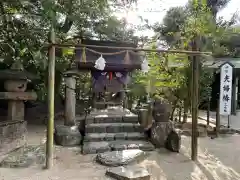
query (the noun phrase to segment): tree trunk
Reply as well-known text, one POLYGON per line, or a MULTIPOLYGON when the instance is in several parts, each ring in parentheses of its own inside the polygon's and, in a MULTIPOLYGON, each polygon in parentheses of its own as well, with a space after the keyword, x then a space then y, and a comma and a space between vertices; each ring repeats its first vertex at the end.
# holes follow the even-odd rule
POLYGON ((176 109, 176 105, 174 105, 172 111, 170 119, 173 121, 174 119, 174 113, 176 109))
POLYGON ((181 122, 182 116, 182 108, 183 107, 179 106, 179 115, 178 113, 179 116, 178 121, 181 122))
POLYGON ((186 123, 187 121, 187 114, 189 109, 187 100, 185 98, 184 103, 184 110, 183 119, 183 123, 186 123))

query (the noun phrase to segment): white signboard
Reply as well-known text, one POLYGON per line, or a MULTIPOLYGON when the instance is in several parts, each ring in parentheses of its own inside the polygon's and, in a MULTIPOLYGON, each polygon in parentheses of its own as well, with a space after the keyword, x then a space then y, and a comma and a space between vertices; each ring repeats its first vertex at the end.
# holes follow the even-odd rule
POLYGON ((233 70, 233 66, 228 63, 226 63, 221 66, 221 71, 220 88, 220 108, 220 115, 230 115, 231 113, 232 94, 232 82, 233 70))

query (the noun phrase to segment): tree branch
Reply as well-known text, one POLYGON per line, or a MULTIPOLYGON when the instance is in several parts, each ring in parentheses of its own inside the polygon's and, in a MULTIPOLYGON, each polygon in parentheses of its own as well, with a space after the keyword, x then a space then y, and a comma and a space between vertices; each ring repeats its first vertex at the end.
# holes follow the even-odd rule
POLYGON ((68 4, 68 9, 65 21, 63 25, 61 26, 59 26, 59 31, 64 32, 62 33, 67 33, 71 28, 73 24, 73 20, 69 17, 73 14, 73 0, 70 0, 68 4))

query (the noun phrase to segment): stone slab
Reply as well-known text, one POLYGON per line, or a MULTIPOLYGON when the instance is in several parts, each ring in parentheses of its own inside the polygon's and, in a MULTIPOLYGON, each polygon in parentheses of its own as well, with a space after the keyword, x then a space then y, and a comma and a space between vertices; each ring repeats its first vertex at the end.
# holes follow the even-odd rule
POLYGON ((91 111, 89 115, 93 117, 101 117, 112 116, 110 115, 115 116, 134 116, 136 117, 137 115, 133 113, 129 110, 125 108, 123 108, 120 106, 117 106, 113 107, 109 107, 105 109, 99 110, 95 110, 91 111))
POLYGON ((125 115, 127 116, 123 116, 123 122, 126 123, 138 123, 139 122, 138 117, 138 115, 125 115))
POLYGON ((151 151, 155 149, 155 148, 150 142, 146 141, 136 140, 137 141, 127 140, 123 141, 125 140, 120 141, 119 139, 119 141, 115 141, 109 142, 109 145, 113 151, 117 151, 131 149, 139 149, 145 151, 151 151))
POLYGON ((122 140, 142 140, 146 139, 145 135, 144 133, 134 132, 126 133, 128 132, 121 132, 119 133, 87 133, 84 138, 85 143, 86 142, 93 141, 105 141, 122 140))
POLYGON ((116 179, 117 180, 150 180, 150 176, 149 172, 145 169, 137 165, 133 166, 129 166, 125 167, 121 166, 122 167, 117 167, 111 168, 107 170, 106 175, 116 179))
POLYGON ((96 123, 92 124, 87 124, 86 127, 86 133, 111 133, 128 132, 142 132, 143 130, 140 124, 126 123, 96 123))
POLYGON ((146 139, 146 137, 144 133, 133 132, 131 133, 127 133, 127 138, 125 139, 130 140, 141 140, 146 139))
MULTIPOLYGON (((88 115, 86 118, 86 124, 97 123, 138 123, 139 121, 138 122, 138 117, 137 115, 129 116, 112 115, 108 115, 96 116, 96 117, 88 115)), ((77 121, 80 121, 79 117, 78 119, 77 117, 77 121)))
POLYGON ((85 142, 83 146, 82 153, 85 154, 92 154, 101 153, 109 151, 111 151, 111 149, 108 142, 104 141, 100 141, 102 142, 85 142))
POLYGON ((28 100, 36 100, 37 98, 37 94, 34 92, 0 92, 0 99, 13 100, 19 100, 23 101, 28 100))
MULTIPOLYGON (((101 110, 97 109, 92 110, 87 116, 88 117, 82 116, 81 119, 86 118, 86 124, 99 123, 138 123, 138 116, 127 109, 123 108, 119 106, 114 106, 116 107, 110 107, 101 110)), ((76 117, 76 120, 79 121, 79 117, 76 117)))
POLYGON ((94 123, 119 123, 123 122, 122 117, 123 116, 116 116, 110 115, 112 116, 100 117, 95 117, 94 119, 94 123))
POLYGON ((108 141, 90 142, 84 142, 82 153, 85 154, 93 154, 106 152, 113 151, 118 151, 130 149, 139 149, 145 151, 151 151, 155 149, 155 148, 150 142, 138 140, 139 141, 121 140, 118 140, 114 141, 108 141))
POLYGON ((98 154, 96 158, 97 162, 98 162, 103 165, 116 167, 119 166, 126 165, 133 162, 138 160, 142 158, 147 154, 141 150, 137 149, 133 149, 135 150, 131 150, 115 151, 102 153, 98 154))

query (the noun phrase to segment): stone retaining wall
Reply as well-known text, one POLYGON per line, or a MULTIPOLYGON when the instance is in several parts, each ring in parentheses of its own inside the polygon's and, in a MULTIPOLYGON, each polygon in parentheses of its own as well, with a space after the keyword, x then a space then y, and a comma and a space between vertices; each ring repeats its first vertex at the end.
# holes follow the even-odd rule
POLYGON ((27 125, 26 121, 14 121, 10 122, 6 121, 4 122, 0 122, 0 157, 16 148, 20 147, 24 145, 26 141, 27 125))

